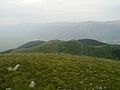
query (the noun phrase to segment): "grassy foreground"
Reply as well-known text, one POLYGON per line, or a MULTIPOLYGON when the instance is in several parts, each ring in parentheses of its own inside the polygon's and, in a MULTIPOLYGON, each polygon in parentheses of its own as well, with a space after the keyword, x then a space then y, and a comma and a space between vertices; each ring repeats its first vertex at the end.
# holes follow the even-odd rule
POLYGON ((83 56, 76 56, 64 54, 35 54, 31 53, 33 54, 1 54, 0 57, 0 90, 4 90, 7 88, 11 88, 11 90, 120 90, 120 62, 118 61, 106 60, 98 58, 87 57, 83 56), (7 68, 9 67, 13 67, 17 64, 20 64, 20 67, 15 71, 8 71, 7 68), (31 81, 33 81, 36 83, 34 88, 30 88, 29 85, 31 81))

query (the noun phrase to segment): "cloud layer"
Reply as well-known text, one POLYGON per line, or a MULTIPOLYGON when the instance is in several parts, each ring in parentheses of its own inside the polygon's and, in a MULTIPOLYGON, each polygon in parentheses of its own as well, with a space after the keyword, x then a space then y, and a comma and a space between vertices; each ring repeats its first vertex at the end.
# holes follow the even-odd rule
POLYGON ((35 23, 52 22, 66 22, 64 21, 71 22, 75 22, 92 20, 97 21, 117 20, 119 20, 120 18, 120 11, 119 13, 120 7, 120 0, 0 0, 0 25, 7 24, 25 23, 35 23))

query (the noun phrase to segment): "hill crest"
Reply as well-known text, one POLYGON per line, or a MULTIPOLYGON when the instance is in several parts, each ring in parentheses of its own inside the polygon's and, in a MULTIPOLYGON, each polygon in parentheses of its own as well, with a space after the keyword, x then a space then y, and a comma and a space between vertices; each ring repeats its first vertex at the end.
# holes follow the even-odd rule
POLYGON ((15 49, 4 51, 6 52, 1 52, 4 53, 63 53, 77 55, 83 55, 95 57, 105 58, 116 59, 120 59, 120 54, 119 49, 120 51, 120 46, 118 45, 112 45, 97 41, 98 40, 88 39, 83 39, 79 40, 71 40, 67 41, 57 40, 52 40, 47 42, 43 41, 35 41, 29 42, 15 49))
POLYGON ((87 45, 99 46, 100 45, 109 45, 107 43, 101 42, 97 40, 91 39, 79 39, 81 40, 77 40, 80 42, 87 45))

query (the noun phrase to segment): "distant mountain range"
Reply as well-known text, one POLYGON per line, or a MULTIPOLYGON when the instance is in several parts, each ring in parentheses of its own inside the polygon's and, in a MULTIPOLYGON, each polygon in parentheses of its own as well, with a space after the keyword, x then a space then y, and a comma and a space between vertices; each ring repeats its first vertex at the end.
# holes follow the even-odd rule
POLYGON ((101 22, 97 22, 89 21, 87 22, 73 23, 67 22, 55 23, 37 24, 29 24, 31 23, 25 24, 10 25, 6 26, 0 26, 0 44, 0 50, 2 50, 2 51, 9 48, 13 48, 25 42, 32 40, 37 40, 41 39, 46 40, 46 41, 55 39, 64 40, 78 39, 83 38, 90 38, 102 41, 107 43, 116 44, 120 44, 120 21, 101 22))
POLYGON ((97 41, 98 40, 88 39, 81 39, 79 40, 72 40, 66 41, 56 40, 52 40, 47 42, 43 41, 35 41, 29 42, 25 44, 20 46, 20 47, 2 52, 3 53, 57 53, 61 54, 59 53, 64 53, 76 55, 83 55, 95 57, 109 58, 112 59, 120 59, 120 45, 112 45, 97 41))

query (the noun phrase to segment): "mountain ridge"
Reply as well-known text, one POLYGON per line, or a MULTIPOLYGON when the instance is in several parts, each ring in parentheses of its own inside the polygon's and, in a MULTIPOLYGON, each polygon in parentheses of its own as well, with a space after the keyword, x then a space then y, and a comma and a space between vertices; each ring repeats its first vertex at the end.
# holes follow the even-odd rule
POLYGON ((37 40, 35 41, 30 41, 26 43, 21 46, 20 46, 16 49, 21 49, 28 48, 38 45, 45 43, 45 41, 37 40))
MULTIPOLYGON (((119 49, 120 51, 120 45, 112 45, 105 43, 95 40, 91 39, 80 39, 82 40, 78 39, 80 40, 71 40, 67 41, 57 40, 51 40, 47 42, 42 41, 44 42, 41 44, 42 43, 35 45, 34 43, 34 46, 30 47, 26 46, 28 48, 23 47, 24 46, 24 45, 28 45, 30 44, 26 44, 22 45, 22 47, 20 45, 21 48, 18 48, 10 50, 3 52, 1 53, 8 53, 6 52, 11 53, 64 53, 76 55, 83 55, 95 57, 109 58, 112 59, 120 59, 120 54, 119 49)), ((33 40, 32 42, 34 42, 33 40)), ((31 44, 33 45, 33 43, 31 44)))
POLYGON ((96 46, 103 45, 109 45, 106 43, 104 43, 97 40, 91 39, 82 39, 78 40, 78 41, 84 44, 96 46))
POLYGON ((5 50, 9 48, 14 48, 16 46, 28 41, 32 40, 41 39, 46 40, 46 41, 55 39, 66 40, 76 39, 85 38, 90 38, 95 39, 106 42, 112 44, 120 44, 120 39, 119 41, 120 35, 119 36, 120 30, 120 25, 119 21, 112 21, 106 22, 108 21, 100 22, 94 21, 90 22, 91 21, 87 22, 73 22, 55 23, 40 23, 35 24, 31 23, 13 25, 5 26, 0 26, 0 42, 1 40, 0 51, 1 51, 5 50))

